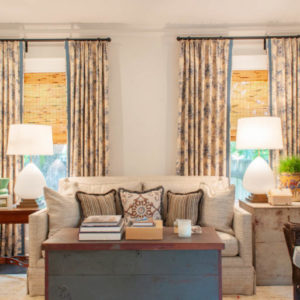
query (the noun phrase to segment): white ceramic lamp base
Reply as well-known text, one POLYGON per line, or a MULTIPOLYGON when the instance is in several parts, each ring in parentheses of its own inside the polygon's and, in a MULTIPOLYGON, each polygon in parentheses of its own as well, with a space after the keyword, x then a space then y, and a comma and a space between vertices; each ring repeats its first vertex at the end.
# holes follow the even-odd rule
POLYGON ((246 190, 250 192, 254 195, 265 195, 259 197, 265 200, 257 201, 258 202, 266 202, 267 198, 266 195, 270 189, 275 188, 275 180, 273 172, 268 163, 262 158, 258 156, 251 162, 246 171, 243 180, 243 185, 246 190))
POLYGON ((41 172, 34 163, 31 162, 26 165, 17 177, 15 187, 15 191, 16 195, 20 197, 22 200, 20 207, 26 208, 31 207, 37 207, 35 200, 43 195, 43 189, 46 184, 45 178, 41 172))

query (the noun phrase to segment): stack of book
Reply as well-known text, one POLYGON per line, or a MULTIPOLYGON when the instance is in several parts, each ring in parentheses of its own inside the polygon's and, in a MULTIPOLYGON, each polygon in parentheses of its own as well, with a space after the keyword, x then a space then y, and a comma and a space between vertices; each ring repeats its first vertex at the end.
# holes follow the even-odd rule
POLYGON ((121 240, 124 230, 124 222, 121 215, 101 215, 97 216, 90 216, 85 219, 82 223, 79 232, 79 240, 85 241, 88 240, 121 240))

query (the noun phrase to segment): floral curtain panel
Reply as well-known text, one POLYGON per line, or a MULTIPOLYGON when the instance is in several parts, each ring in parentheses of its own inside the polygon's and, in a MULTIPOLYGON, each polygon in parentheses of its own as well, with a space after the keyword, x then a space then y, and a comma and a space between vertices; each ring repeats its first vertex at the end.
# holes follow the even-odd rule
MULTIPOLYGON (((15 179, 22 166, 22 158, 19 156, 7 156, 6 154, 8 139, 9 125, 21 122, 21 107, 23 75, 23 43, 18 41, 0 41, 0 117, 1 115, 0 124, 1 128, 0 133, 1 148, 0 149, 0 177, 6 177, 10 179, 8 188, 13 202, 14 204, 15 202, 13 191, 15 179)), ((1 239, 1 256, 5 255, 10 256, 22 254, 23 249, 21 225, 0 225, 1 227, 0 233, 1 239)))
MULTIPOLYGON (((268 45, 269 63, 270 91, 270 98, 271 114, 280 117, 282 121, 283 139, 284 150, 280 153, 282 156, 300 155, 300 38, 271 38, 268 45)), ((279 151, 273 151, 273 164, 277 163, 279 158, 279 151)))
POLYGON ((109 162, 108 110, 108 68, 107 45, 107 41, 66 41, 68 88, 69 130, 69 168, 70 176, 102 176, 107 174, 109 162))
POLYGON ((225 176, 228 171, 229 138, 228 133, 229 126, 228 109, 231 72, 231 61, 232 41, 225 39, 216 39, 200 40, 180 40, 180 47, 179 70, 179 85, 180 91, 178 105, 179 112, 178 117, 177 151, 177 163, 176 167, 178 175, 208 175, 225 176))

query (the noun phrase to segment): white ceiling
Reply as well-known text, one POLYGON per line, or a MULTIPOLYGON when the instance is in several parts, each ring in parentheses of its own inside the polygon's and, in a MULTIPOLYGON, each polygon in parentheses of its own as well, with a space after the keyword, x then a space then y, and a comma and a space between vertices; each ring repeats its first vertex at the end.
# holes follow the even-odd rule
POLYGON ((193 25, 211 26, 222 25, 257 25, 261 24, 271 26, 276 26, 284 24, 299 24, 300 4, 300 0, 79 0, 0 0, 0 23, 90 23, 131 24, 142 24, 154 26, 180 26, 184 24, 193 25))

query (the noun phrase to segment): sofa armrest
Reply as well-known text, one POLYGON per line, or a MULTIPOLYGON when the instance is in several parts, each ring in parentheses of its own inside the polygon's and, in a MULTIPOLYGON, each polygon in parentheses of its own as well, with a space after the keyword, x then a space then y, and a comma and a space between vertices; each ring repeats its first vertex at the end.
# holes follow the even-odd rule
POLYGON ((253 264, 253 256, 252 233, 252 215, 243 209, 239 207, 235 207, 234 209, 233 228, 235 235, 238 240, 239 244, 239 254, 243 261, 245 265, 250 266, 254 265, 253 264))
POLYGON ((34 213, 29 216, 29 267, 37 267, 37 263, 38 261, 42 256, 42 243, 47 239, 48 231, 48 212, 46 208, 34 213))

